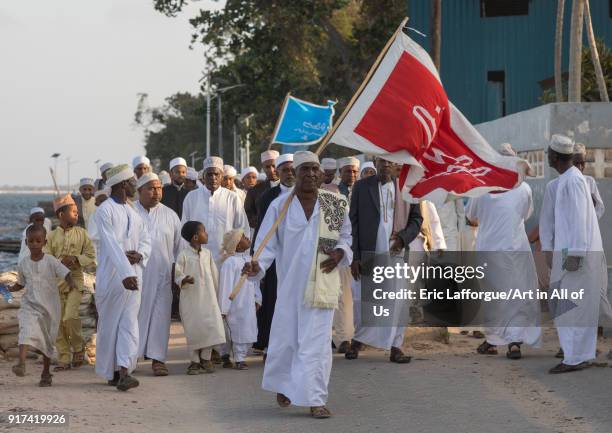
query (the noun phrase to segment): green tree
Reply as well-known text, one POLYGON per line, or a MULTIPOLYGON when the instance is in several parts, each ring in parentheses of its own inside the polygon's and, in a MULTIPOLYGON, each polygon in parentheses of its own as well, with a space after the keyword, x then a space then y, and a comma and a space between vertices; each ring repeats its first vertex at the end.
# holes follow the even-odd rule
MULTIPOLYGON (((406 13, 405 0, 305 0, 301 1, 283 0, 228 0, 223 10, 217 11, 202 10, 189 20, 194 30, 191 44, 204 44, 213 88, 237 84, 246 85, 223 95, 223 119, 238 119, 253 114, 248 132, 242 127, 242 134, 250 133, 253 157, 269 145, 273 128, 283 99, 289 90, 295 96, 322 104, 328 99, 338 99, 337 114, 343 109, 365 75, 378 53, 406 13)), ((176 16, 188 2, 184 0, 155 0, 154 5, 157 10, 169 16, 176 16)), ((340 156, 350 151, 333 147, 328 153, 340 156)))
MULTIPOLYGON (((581 69, 582 73, 581 82, 581 100, 585 102, 597 102, 601 100, 596 78, 595 69, 592 60, 590 51, 588 46, 583 46, 581 56, 581 69)), ((606 46, 604 40, 598 38, 597 44, 600 60, 605 81, 609 95, 612 91, 612 50, 606 46)), ((554 89, 546 89, 540 98, 544 104, 558 101, 554 89)), ((563 93, 567 95, 568 89, 568 83, 566 78, 562 83, 563 93)))

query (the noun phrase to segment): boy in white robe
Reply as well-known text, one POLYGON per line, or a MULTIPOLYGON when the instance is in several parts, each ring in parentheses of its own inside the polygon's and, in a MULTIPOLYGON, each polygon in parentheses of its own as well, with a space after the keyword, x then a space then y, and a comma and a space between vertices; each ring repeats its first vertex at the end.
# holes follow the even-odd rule
POLYGON ((240 278, 244 265, 250 261, 249 249, 250 242, 242 229, 235 229, 225 234, 223 239, 222 262, 219 280, 219 300, 221 307, 221 312, 229 330, 228 341, 223 353, 224 367, 229 359, 230 344, 233 351, 236 370, 248 370, 245 360, 249 348, 257 339, 258 330, 256 313, 262 302, 259 286, 254 281, 246 281, 237 296, 231 301, 230 295, 240 278))
POLYGON ((54 344, 58 333, 61 316, 60 296, 57 287, 57 281, 64 278, 69 287, 76 289, 76 286, 70 275, 70 270, 54 257, 43 252, 43 248, 46 243, 46 229, 41 225, 31 225, 26 230, 26 240, 30 255, 23 258, 18 265, 18 273, 17 282, 8 290, 15 291, 26 289, 21 302, 21 307, 18 314, 19 322, 19 362, 11 368, 13 373, 20 377, 25 376, 26 370, 25 362, 28 345, 43 354, 43 370, 39 384, 42 387, 52 386, 52 375, 50 371, 50 360, 54 351, 54 344))
POLYGON ((18 257, 18 262, 22 260, 24 257, 28 256, 30 252, 26 244, 26 232, 27 228, 33 225, 43 226, 48 234, 52 229, 52 223, 50 219, 45 217, 45 210, 39 207, 35 207, 30 210, 29 223, 27 227, 23 230, 21 240, 20 251, 18 257))
POLYGON ((191 353, 187 374, 192 375, 214 372, 214 367, 211 361, 211 353, 214 346, 225 343, 225 332, 217 298, 218 286, 218 272, 211 252, 201 246, 208 242, 208 234, 203 224, 197 221, 187 221, 180 232, 184 240, 189 242, 189 246, 182 250, 177 257, 175 267, 175 282, 181 289, 179 308, 188 348, 191 353))

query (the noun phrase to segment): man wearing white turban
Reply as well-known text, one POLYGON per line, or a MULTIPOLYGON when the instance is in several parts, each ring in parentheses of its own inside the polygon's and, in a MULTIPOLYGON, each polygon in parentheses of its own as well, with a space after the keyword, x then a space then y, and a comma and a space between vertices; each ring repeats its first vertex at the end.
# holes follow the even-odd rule
POLYGON ((137 185, 139 194, 139 200, 134 206, 143 220, 147 229, 151 236, 152 255, 144 268, 140 308, 138 313, 139 341, 138 357, 145 357, 152 360, 152 367, 154 376, 165 376, 169 373, 165 363, 167 356, 171 317, 172 293, 172 267, 181 248, 181 224, 175 212, 161 203, 162 191, 161 183, 157 175, 153 173, 146 173, 138 179, 137 185))
POLYGON ((94 190, 94 180, 90 178, 81 178, 79 184, 79 194, 73 198, 77 206, 78 216, 78 220, 77 225, 86 229, 92 216, 96 209, 95 205, 94 190))
POLYGON ((607 286, 607 268, 599 226, 588 186, 582 174, 573 164, 574 143, 570 138, 560 135, 553 135, 548 150, 548 164, 559 173, 559 177, 547 185, 542 205, 539 230, 542 249, 548 256, 551 267, 550 285, 551 295, 560 290, 566 289, 569 295, 575 294, 580 290, 582 294, 581 299, 572 297, 571 306, 566 305, 571 301, 561 299, 551 306, 560 342, 563 361, 548 371, 552 374, 571 372, 584 368, 596 355, 597 333, 601 293, 607 286))
POLYGON ((109 385, 116 386, 121 392, 136 387, 140 383, 129 374, 136 368, 139 342, 138 319, 142 286, 142 272, 151 254, 151 237, 140 215, 127 203, 128 196, 137 188, 133 172, 128 165, 120 165, 108 170, 106 185, 111 188, 110 198, 100 205, 95 213, 94 219, 99 237, 98 264, 96 280, 96 307, 98 311, 96 373, 108 380, 109 385))
POLYGON ((230 230, 241 228, 249 234, 248 222, 241 201, 236 194, 221 186, 223 174, 223 160, 215 156, 205 159, 203 179, 205 187, 194 190, 188 193, 183 206, 182 224, 188 221, 198 221, 202 223, 209 235, 207 247, 210 251, 219 269, 220 264, 223 235, 230 230))
POLYGON ((272 150, 267 150, 261 154, 261 163, 266 176, 266 180, 256 185, 247 192, 246 198, 244 204, 244 208, 247 215, 250 227, 254 229, 257 224, 258 215, 257 210, 257 203, 262 195, 271 188, 278 185, 279 181, 275 166, 275 162, 279 155, 279 152, 272 150))
POLYGON ((180 219, 182 215, 183 202, 189 190, 185 186, 185 179, 187 175, 187 164, 184 158, 178 157, 171 160, 169 166, 172 183, 163 187, 162 199, 162 203, 175 211, 180 219))
POLYGON ((133 158, 132 165, 136 179, 139 179, 143 175, 151 171, 150 159, 145 156, 137 156, 133 158))
MULTIPOLYGON (((319 189, 320 164, 316 155, 306 150, 294 153, 293 163, 296 168, 295 196, 289 204, 285 215, 259 257, 259 261, 247 263, 243 271, 253 280, 258 281, 275 260, 278 277, 278 293, 272 325, 268 355, 265 365, 262 385, 263 389, 277 393, 276 400, 282 408, 291 404, 308 407, 314 418, 327 418, 332 415, 326 407, 328 396, 328 386, 332 364, 331 339, 334 309, 337 305, 340 284, 337 267, 348 266, 352 258, 351 246, 351 229, 346 199, 342 196, 319 189)), ((284 194, 275 199, 267 210, 255 243, 256 249, 275 223, 291 194, 284 194)))

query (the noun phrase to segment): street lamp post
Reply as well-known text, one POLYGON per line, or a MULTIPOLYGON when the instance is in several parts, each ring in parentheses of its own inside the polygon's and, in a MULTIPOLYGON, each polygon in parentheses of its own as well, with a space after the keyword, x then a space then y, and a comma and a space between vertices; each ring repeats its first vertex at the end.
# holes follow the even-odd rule
MULTIPOLYGON (((61 154, 59 153, 53 153, 50 157, 54 159, 54 170, 53 177, 54 175, 54 180, 57 184, 57 165, 58 159, 61 154)), ((58 185, 57 185, 58 187, 60 186, 58 185)))

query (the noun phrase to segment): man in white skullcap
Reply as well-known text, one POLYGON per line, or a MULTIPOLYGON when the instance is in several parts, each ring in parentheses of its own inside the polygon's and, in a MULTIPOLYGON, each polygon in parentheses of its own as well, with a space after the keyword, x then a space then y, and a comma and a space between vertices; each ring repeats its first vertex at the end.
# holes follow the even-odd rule
POLYGON ((260 198, 265 192, 279 184, 278 176, 276 172, 275 162, 279 155, 279 152, 272 150, 267 150, 261 154, 261 163, 266 176, 266 180, 256 185, 248 191, 244 204, 244 208, 247 215, 250 227, 254 229, 256 227, 258 218, 257 209, 257 203, 260 198))
POLYGON ((245 233, 249 233, 248 222, 241 201, 236 194, 221 186, 223 175, 223 160, 215 156, 204 159, 204 172, 203 176, 204 188, 199 188, 188 193, 183 206, 182 224, 188 221, 199 221, 204 225, 209 237, 207 246, 219 268, 220 263, 223 235, 233 229, 242 228, 245 233))
POLYGON ((144 269, 141 299, 138 317, 139 337, 138 358, 145 357, 152 360, 152 369, 155 376, 168 376, 168 370, 165 364, 167 357, 171 318, 172 294, 172 267, 181 248, 181 231, 182 225, 175 212, 161 203, 162 191, 161 183, 157 175, 153 173, 146 173, 138 179, 137 186, 139 193, 139 200, 135 205, 137 211, 143 220, 151 237, 151 248, 153 252, 144 269))
POLYGON ((554 316, 561 347, 560 355, 564 360, 548 372, 553 374, 564 373, 583 369, 596 355, 597 333, 601 293, 607 286, 607 268, 599 226, 588 185, 580 171, 573 165, 574 143, 570 138, 562 135, 553 135, 548 150, 548 164, 559 173, 559 177, 548 184, 544 195, 539 226, 542 249, 549 258, 551 268, 549 296, 551 313, 554 316), (558 299, 551 298, 565 288, 570 296, 582 293, 582 298, 558 299))
POLYGON ((236 170, 233 166, 229 165, 224 165, 224 169, 222 185, 225 188, 237 194, 243 204, 246 198, 246 193, 244 190, 237 188, 235 182, 235 178, 237 174, 236 170))
POLYGON ((100 166, 100 172, 101 178, 95 180, 95 190, 100 190, 104 188, 105 186, 106 174, 104 173, 114 166, 114 164, 109 162, 106 162, 100 166))
POLYGON ((198 188, 197 182, 198 180, 198 173, 196 169, 192 167, 188 167, 187 169, 187 173, 185 179, 184 188, 186 188, 188 192, 189 191, 193 190, 197 188, 198 188))
POLYGON ((323 158, 321 162, 321 168, 323 171, 323 181, 320 188, 333 192, 338 193, 339 191, 338 187, 335 181, 336 179, 337 161, 332 158, 323 158))
POLYGON ((187 164, 185 158, 178 157, 171 160, 169 166, 171 179, 172 183, 163 187, 162 203, 176 212, 179 218, 181 218, 184 199, 189 191, 185 186, 185 180, 187 173, 187 164))
POLYGON ((96 210, 94 194, 94 180, 90 178, 81 178, 79 184, 79 194, 73 198, 77 206, 78 216, 78 221, 77 225, 86 229, 87 229, 91 217, 96 210))
POLYGON ((376 169, 373 162, 369 161, 365 161, 361 166, 361 169, 359 178, 361 179, 366 178, 373 175, 376 175, 376 169))
POLYGON ((143 175, 151 171, 151 164, 149 159, 145 156, 135 156, 132 161, 132 165, 133 169, 136 179, 138 179, 143 175))
MULTIPOLYGON (((334 320, 334 342, 337 348, 337 353, 345 353, 350 347, 350 342, 354 334, 352 292, 351 285, 353 281, 350 270, 351 269, 347 268, 340 271, 342 290, 339 300, 338 308, 335 313, 334 320)), ((350 204, 352 188, 356 181, 359 172, 360 160, 352 156, 339 159, 337 163, 340 174, 340 181, 337 187, 340 193, 345 196, 350 204)))
POLYGON ((592 176, 586 175, 583 173, 586 166, 586 148, 584 144, 580 143, 576 143, 574 149, 573 162, 574 166, 578 168, 583 175, 586 181, 593 200, 597 217, 601 219, 605 211, 605 206, 598 189, 596 181, 592 176))
POLYGON ((22 233, 21 243, 20 250, 18 257, 18 262, 22 260, 25 257, 30 254, 30 252, 26 244, 26 231, 28 227, 32 225, 43 226, 48 234, 52 229, 52 223, 50 219, 45 217, 45 212, 43 208, 39 207, 32 207, 29 213, 29 223, 22 233))
POLYGON ((241 183, 244 191, 247 192, 257 184, 257 178, 258 172, 256 168, 252 166, 244 168, 241 172, 240 177, 241 183))
POLYGON ((316 418, 327 418, 332 414, 326 407, 332 362, 331 339, 334 310, 338 302, 340 282, 338 268, 348 266, 352 258, 351 246, 351 227, 348 215, 348 203, 344 197, 318 188, 320 165, 317 155, 306 150, 294 153, 293 162, 296 172, 295 196, 288 194, 281 195, 271 203, 262 222, 255 244, 256 249, 270 230, 289 198, 293 198, 284 217, 257 260, 246 264, 244 270, 252 280, 260 280, 275 260, 278 277, 278 291, 262 384, 263 389, 277 393, 276 402, 282 407, 293 405, 309 407, 312 416, 316 418))
POLYGON ((98 264, 96 279, 96 306, 98 314, 97 339, 96 374, 108 380, 109 385, 115 386, 122 391, 137 387, 140 383, 129 374, 136 368, 139 342, 138 315, 141 300, 142 280, 142 272, 151 254, 151 239, 147 228, 139 214, 127 203, 128 197, 136 189, 136 182, 132 169, 124 163, 109 170, 106 183, 111 189, 110 197, 95 211, 94 220, 99 239, 98 264))
MULTIPOLYGON (((257 313, 258 325, 258 337, 254 347, 264 351, 264 360, 265 362, 271 326, 277 294, 277 280, 276 267, 273 263, 266 272, 265 276, 261 281, 260 288, 262 292, 262 302, 261 307, 257 313)), ((278 197, 291 191, 295 183, 295 171, 293 167, 293 154, 281 154, 276 160, 276 170, 279 176, 280 183, 263 194, 258 203, 258 222, 253 235, 255 240, 268 208, 272 202, 278 197)))
MULTIPOLYGON (((538 280, 535 263, 525 229, 525 222, 533 212, 533 203, 531 187, 524 181, 517 188, 504 192, 484 195, 470 199, 466 211, 466 215, 471 224, 478 227, 478 234, 475 247, 476 251, 493 252, 492 257, 498 260, 488 260, 487 272, 482 282, 482 290, 492 290, 519 289, 521 293, 536 292, 538 288, 538 280)), ((506 357, 510 359, 518 359, 522 358, 521 344, 539 347, 541 343, 540 312, 540 300, 534 299, 509 300, 498 302, 488 302, 483 305, 486 339, 477 349, 477 353, 485 355, 497 354, 497 346, 507 345, 506 357)), ((507 156, 517 156, 510 143, 502 143, 500 150, 501 154, 507 156)))

